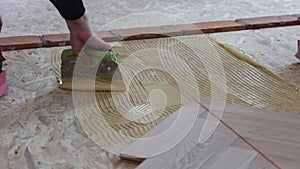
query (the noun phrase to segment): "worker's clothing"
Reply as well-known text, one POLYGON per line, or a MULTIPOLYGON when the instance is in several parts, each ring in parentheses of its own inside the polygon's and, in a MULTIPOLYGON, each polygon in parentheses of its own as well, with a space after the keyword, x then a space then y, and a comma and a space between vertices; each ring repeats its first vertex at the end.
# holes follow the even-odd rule
MULTIPOLYGON (((2 54, 2 47, 0 43, 0 74, 2 71, 2 62, 6 60, 5 59, 2 54)), ((1 78, 0 81, 1 83, 1 78)), ((1 85, 1 84, 0 83, 0 85, 1 85)))
POLYGON ((67 20, 73 20, 78 19, 85 14, 85 9, 82 0, 50 0, 54 5, 57 9, 63 18, 67 20))

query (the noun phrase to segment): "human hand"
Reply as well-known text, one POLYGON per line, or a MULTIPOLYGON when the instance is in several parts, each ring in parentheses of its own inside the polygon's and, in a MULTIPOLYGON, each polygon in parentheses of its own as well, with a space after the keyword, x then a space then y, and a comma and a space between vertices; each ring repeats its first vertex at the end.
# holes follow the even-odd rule
POLYGON ((87 18, 85 15, 80 18, 76 20, 66 20, 66 22, 70 32, 70 43, 72 47, 72 48, 83 61, 87 64, 91 64, 91 62, 89 58, 84 49, 84 48, 86 44, 97 49, 105 51, 111 50, 112 48, 111 46, 96 35, 89 27, 87 18))

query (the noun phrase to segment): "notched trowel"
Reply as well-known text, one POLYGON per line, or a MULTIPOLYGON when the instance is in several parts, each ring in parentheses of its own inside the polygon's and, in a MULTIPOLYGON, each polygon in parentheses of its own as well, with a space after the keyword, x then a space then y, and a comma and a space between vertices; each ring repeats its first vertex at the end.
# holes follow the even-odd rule
POLYGON ((125 87, 121 73, 118 67, 118 63, 117 59, 114 54, 110 51, 100 51, 96 49, 92 48, 86 49, 86 54, 89 56, 91 63, 90 65, 85 64, 72 49, 67 49, 62 51, 61 56, 61 83, 60 88, 65 89, 71 90, 94 91, 124 91, 125 87))

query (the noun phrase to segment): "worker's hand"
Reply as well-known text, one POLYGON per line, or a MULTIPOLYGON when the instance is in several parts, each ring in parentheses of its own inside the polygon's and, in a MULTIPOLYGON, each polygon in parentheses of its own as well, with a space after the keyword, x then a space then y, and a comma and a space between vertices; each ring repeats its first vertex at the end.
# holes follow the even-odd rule
POLYGON ((90 28, 88 24, 87 18, 85 15, 80 18, 76 20, 66 20, 66 22, 70 31, 70 41, 72 48, 86 64, 90 64, 90 60, 86 53, 84 49, 83 49, 86 44, 89 46, 105 51, 111 50, 112 47, 107 43, 97 36, 90 28))
POLYGON ((1 33, 2 25, 2 20, 0 15, 0 31, 1 33))

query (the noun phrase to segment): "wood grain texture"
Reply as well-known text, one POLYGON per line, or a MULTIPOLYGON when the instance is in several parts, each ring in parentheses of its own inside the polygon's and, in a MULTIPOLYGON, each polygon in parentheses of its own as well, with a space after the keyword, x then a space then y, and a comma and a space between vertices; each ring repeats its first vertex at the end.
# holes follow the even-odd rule
POLYGON ((43 45, 42 41, 41 41, 39 36, 16 36, 14 37, 8 37, 0 38, 0 44, 2 44, 3 50, 3 51, 16 50, 24 49, 39 48, 43 46, 43 45))
POLYGON ((203 125, 203 121, 197 121, 196 117, 206 111, 199 106, 185 105, 175 112, 169 117, 149 132, 143 137, 132 144, 124 150, 121 154, 122 158, 137 159, 144 159, 147 157, 151 157, 156 156, 158 152, 163 153, 178 146, 184 138, 189 140, 190 144, 187 148, 189 151, 191 147, 196 146, 198 138, 195 136, 199 136, 203 125), (188 133, 192 133, 191 135, 188 133))
POLYGON ((229 21, 220 21, 204 22, 189 24, 179 24, 177 25, 182 31, 184 35, 190 35, 208 33, 217 33, 222 32, 235 31, 244 30, 246 29, 245 25, 241 24, 237 22, 228 20, 229 21))
POLYGON ((201 166, 198 167, 198 169, 248 169, 250 164, 257 155, 257 153, 253 151, 242 149, 229 147, 226 151, 221 154, 217 154, 213 157, 209 159, 206 163, 201 166))
POLYGON ((300 24, 300 20, 299 20, 297 15, 284 15, 280 16, 267 16, 263 17, 249 18, 238 19, 235 21, 246 26, 247 29, 257 29, 274 27, 285 26, 297 25, 300 24))
POLYGON ((244 30, 246 29, 245 25, 241 24, 237 22, 228 20, 229 21, 218 21, 208 22, 194 23, 194 25, 200 29, 203 33, 213 33, 224 32, 233 31, 244 30))
MULTIPOLYGON (((255 108, 242 106, 238 105, 233 105, 227 104, 225 110, 223 117, 224 122, 229 125, 243 137, 269 158, 281 168, 296 169, 300 166, 300 133, 299 135, 300 127, 300 115, 285 112, 264 110, 259 109, 255 108)), ((259 155, 253 162, 253 166, 257 167, 270 168, 274 168, 266 159, 259 155)), ((249 145, 245 144, 245 142, 239 139, 232 145, 233 147, 246 148, 251 149, 249 145)), ((220 125, 217 131, 223 133, 231 133, 224 125, 220 125)))
POLYGON ((231 135, 216 133, 204 144, 198 144, 199 128, 194 128, 190 135, 177 146, 173 149, 165 153, 152 158, 150 158, 143 162, 137 169, 147 169, 156 168, 171 169, 194 168, 202 165, 214 155, 223 152, 235 141, 236 137, 231 135), (192 146, 195 145, 197 146, 192 146))
POLYGON ((41 36, 41 40, 42 40, 44 46, 47 47, 48 47, 65 46, 70 45, 70 35, 66 33, 64 34, 50 34, 41 36))
MULTIPOLYGON (((197 168, 206 169, 230 168, 247 169, 276 169, 276 167, 261 154, 266 156, 280 168, 297 169, 300 164, 300 152, 299 148, 300 142, 300 136, 299 132, 300 128, 300 115, 289 113, 276 111, 264 110, 244 106, 227 104, 224 111, 223 120, 239 134, 259 150, 260 154, 241 139, 234 140, 230 143, 228 136, 233 133, 225 125, 220 125, 214 135, 205 144, 197 144, 197 137, 205 119, 203 119, 208 113, 201 114, 197 119, 196 126, 183 141, 174 148, 163 154, 145 160, 138 168, 139 169, 161 168, 168 169, 177 169, 189 168, 193 169, 197 168)), ((158 131, 154 131, 156 134, 158 131)))

